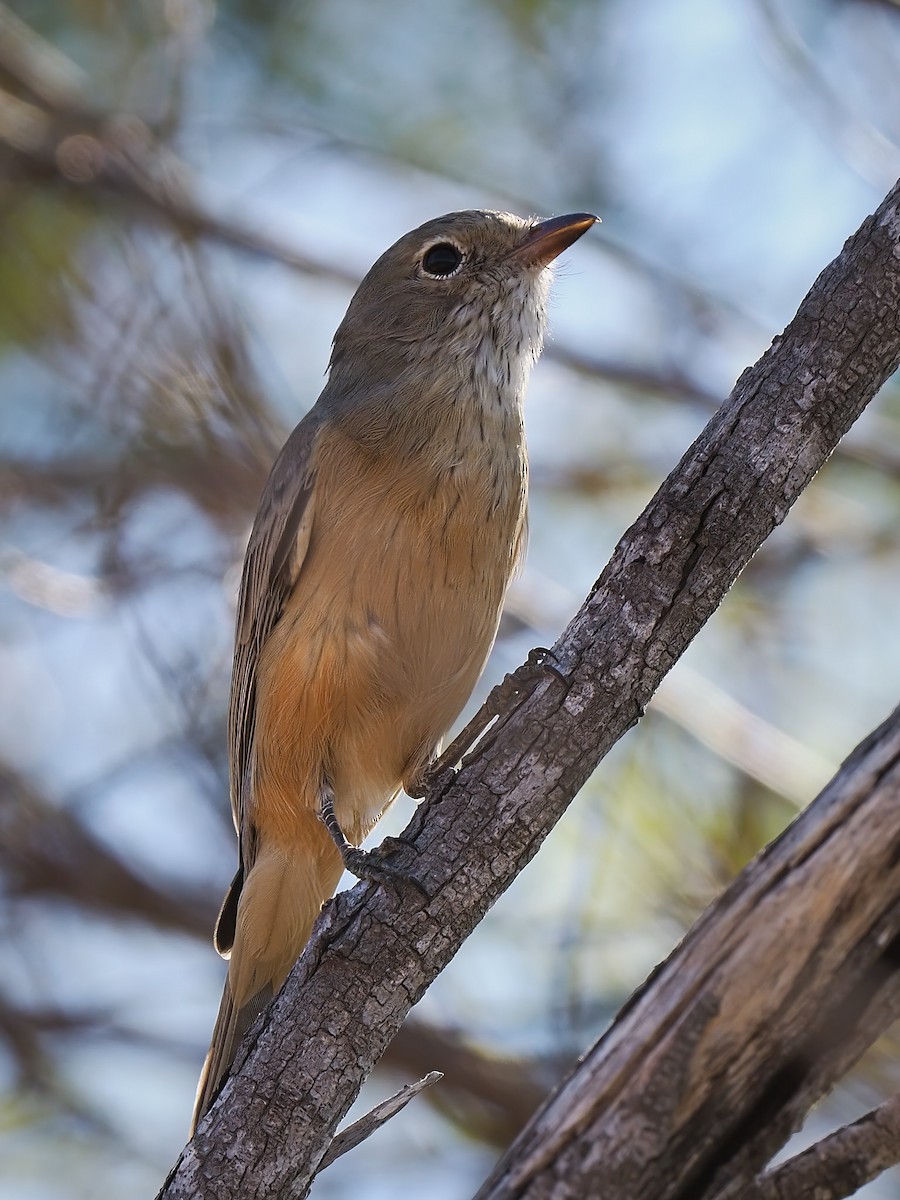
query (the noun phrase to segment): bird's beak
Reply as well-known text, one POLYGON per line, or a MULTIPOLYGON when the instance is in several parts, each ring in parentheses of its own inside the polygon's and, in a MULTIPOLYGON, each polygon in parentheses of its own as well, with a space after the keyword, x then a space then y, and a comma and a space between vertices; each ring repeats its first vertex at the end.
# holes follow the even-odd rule
POLYGON ((596 215, 585 213, 574 213, 545 220, 534 226, 512 253, 511 257, 527 264, 542 267, 547 265, 585 233, 592 225, 600 220, 596 215))

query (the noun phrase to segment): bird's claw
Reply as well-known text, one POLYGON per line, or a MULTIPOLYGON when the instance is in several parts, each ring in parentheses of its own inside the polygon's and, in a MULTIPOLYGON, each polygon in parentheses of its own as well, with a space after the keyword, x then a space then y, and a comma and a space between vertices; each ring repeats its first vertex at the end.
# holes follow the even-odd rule
POLYGON ((430 899, 429 894, 422 883, 411 873, 381 860, 380 847, 372 851, 368 851, 349 845, 341 854, 344 868, 358 879, 374 882, 379 885, 400 888, 406 885, 412 886, 426 898, 430 899))

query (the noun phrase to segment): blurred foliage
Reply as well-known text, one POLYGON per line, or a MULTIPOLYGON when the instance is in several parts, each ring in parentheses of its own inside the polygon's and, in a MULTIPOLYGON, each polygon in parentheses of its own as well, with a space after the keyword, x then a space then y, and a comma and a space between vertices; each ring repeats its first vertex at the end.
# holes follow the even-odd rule
MULTIPOLYGON (((744 368, 789 318, 806 288, 898 173, 900 18, 895 5, 851 0, 717 5, 708 0, 414 0, 316 2, 35 0, 0 10, 0 672, 0 902, 7 956, 0 984, 3 1198, 72 1197, 150 1195, 180 1146, 224 971, 208 943, 213 913, 233 865, 224 738, 233 605, 242 549, 261 484, 282 437, 319 392, 332 332, 361 273, 396 235, 439 212, 466 206, 600 211, 605 224, 560 267, 552 339, 531 388, 532 543, 481 692, 536 644, 551 644, 626 527, 744 368)), ((546 846, 425 999, 385 1065, 403 1077, 441 1068, 446 1081, 316 1183, 321 1196, 465 1195, 555 1079, 730 878, 824 783, 839 761, 895 702, 900 655, 895 616, 900 547, 900 390, 890 385, 747 571, 635 730, 602 765, 546 846)), ((815 1118, 845 1121, 898 1086, 897 1039, 885 1039, 815 1118)), ((401 801, 376 836, 401 829, 410 808, 401 801)), ((886 1177, 868 1195, 900 1195, 886 1177)), ((376 1077, 362 1103, 395 1081, 376 1077)))

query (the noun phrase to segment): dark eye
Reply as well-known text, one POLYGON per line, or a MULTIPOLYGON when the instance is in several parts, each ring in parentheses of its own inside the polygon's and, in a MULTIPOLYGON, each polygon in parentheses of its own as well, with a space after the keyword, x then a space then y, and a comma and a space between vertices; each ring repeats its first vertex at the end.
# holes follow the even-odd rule
POLYGON ((463 261, 463 254, 454 244, 447 242, 432 245, 426 252, 422 261, 423 270, 430 275, 438 277, 446 277, 453 274, 463 261))

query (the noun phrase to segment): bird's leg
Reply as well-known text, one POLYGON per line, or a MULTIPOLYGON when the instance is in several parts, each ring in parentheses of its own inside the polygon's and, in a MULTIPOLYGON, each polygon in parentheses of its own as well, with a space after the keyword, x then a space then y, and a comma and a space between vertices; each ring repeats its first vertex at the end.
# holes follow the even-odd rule
POLYGON ((348 841, 337 818, 334 807, 334 792, 331 783, 326 779, 319 788, 317 814, 328 831, 340 854, 345 869, 356 878, 394 886, 411 885, 427 897, 428 893, 420 882, 409 873, 382 861, 380 848, 370 852, 353 845, 348 841))
POLYGON ((527 660, 492 689, 483 705, 448 747, 423 771, 406 786, 406 792, 412 799, 421 799, 435 780, 443 773, 456 767, 478 741, 482 749, 490 745, 505 720, 531 695, 539 683, 549 677, 555 679, 565 689, 569 688, 567 679, 551 661, 553 657, 551 650, 540 647, 530 650, 527 660), (494 722, 489 738, 482 737, 494 722))

